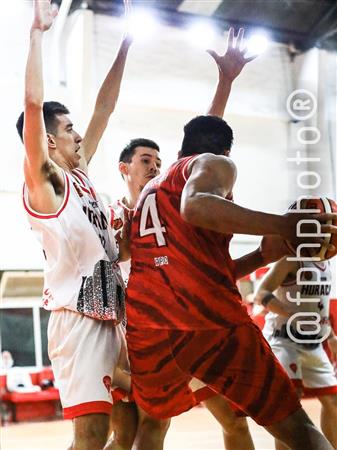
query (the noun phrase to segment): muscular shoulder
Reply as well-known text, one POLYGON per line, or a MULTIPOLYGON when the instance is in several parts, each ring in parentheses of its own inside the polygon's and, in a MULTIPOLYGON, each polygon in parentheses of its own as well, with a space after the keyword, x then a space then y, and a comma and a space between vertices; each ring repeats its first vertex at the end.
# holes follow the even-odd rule
POLYGON ((236 167, 233 161, 229 158, 223 155, 217 155, 209 153, 205 153, 198 156, 190 162, 189 167, 189 173, 198 171, 211 173, 215 175, 232 175, 235 179, 236 175, 236 167))

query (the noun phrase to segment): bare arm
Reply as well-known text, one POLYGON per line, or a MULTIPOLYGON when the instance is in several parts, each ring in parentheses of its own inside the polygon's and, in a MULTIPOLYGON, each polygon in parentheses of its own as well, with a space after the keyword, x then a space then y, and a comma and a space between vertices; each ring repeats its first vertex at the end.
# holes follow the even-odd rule
POLYGON ((25 87, 24 110, 25 118, 24 123, 23 136, 26 155, 25 154, 24 168, 25 180, 28 187, 31 206, 38 211, 44 213, 54 212, 58 207, 62 198, 56 195, 52 181, 62 183, 59 170, 52 162, 48 154, 48 140, 43 118, 43 99, 44 95, 43 82, 42 59, 42 47, 43 33, 50 28, 56 15, 56 11, 52 8, 49 1, 40 1, 36 0, 34 3, 34 18, 31 29, 30 38, 30 45, 25 76, 25 87))
POLYGON ((263 237, 259 247, 254 251, 235 260, 234 261, 236 269, 236 277, 239 279, 253 272, 259 268, 279 260, 289 253, 289 249, 286 245, 284 241, 280 236, 273 235, 269 235, 263 237))
POLYGON ((289 275, 296 276, 295 274, 298 268, 298 262, 290 261, 288 262, 286 256, 273 265, 273 266, 263 278, 254 296, 254 301, 259 304, 262 304, 267 310, 275 313, 287 318, 291 317, 294 313, 294 308, 291 303, 287 304, 282 303, 276 296, 272 294, 286 279, 289 275))
POLYGON ((236 176, 236 169, 234 163, 228 158, 224 156, 209 154, 203 154, 196 158, 190 165, 190 175, 182 192, 181 205, 181 215, 183 219, 192 225, 212 230, 221 233, 237 233, 257 235, 278 234, 288 228, 287 220, 282 216, 264 213, 251 210, 241 207, 226 199, 226 195, 232 191, 236 176))
POLYGON ((224 114, 225 108, 230 94, 232 83, 238 76, 241 72, 244 66, 249 62, 253 60, 256 56, 248 58, 244 57, 246 50, 241 48, 243 41, 244 31, 241 27, 236 38, 234 35, 234 29, 230 28, 228 33, 227 50, 222 56, 218 54, 213 50, 208 50, 208 52, 216 62, 218 69, 219 76, 215 94, 207 112, 208 115, 214 115, 222 118, 224 114))
MULTIPOLYGON (((132 40, 130 35, 126 34, 121 43, 115 59, 98 93, 95 106, 94 112, 90 121, 82 142, 81 147, 85 169, 92 157, 95 153, 102 136, 108 124, 109 119, 115 108, 119 95, 121 84, 126 62, 127 56, 132 40)), ((124 0, 125 13, 126 19, 129 15, 131 10, 131 0, 124 0)))
POLYGON ((122 262, 129 260, 131 256, 130 242, 131 226, 131 217, 132 211, 128 211, 124 209, 123 214, 124 214, 123 225, 122 230, 118 233, 117 233, 115 237, 118 243, 119 249, 119 261, 122 262))
POLYGON ((127 56, 131 43, 130 37, 126 36, 122 41, 116 57, 99 91, 96 102, 94 112, 89 124, 81 145, 85 161, 88 164, 96 151, 100 140, 107 126, 109 119, 115 108, 118 99, 127 56))

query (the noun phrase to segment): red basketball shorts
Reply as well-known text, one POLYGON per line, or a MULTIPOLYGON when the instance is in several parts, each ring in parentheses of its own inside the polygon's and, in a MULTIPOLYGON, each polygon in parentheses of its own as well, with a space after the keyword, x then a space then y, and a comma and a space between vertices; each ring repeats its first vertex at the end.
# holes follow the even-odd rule
POLYGON ((258 327, 251 323, 224 329, 215 329, 204 331, 158 330, 145 330, 128 327, 127 338, 132 377, 132 392, 136 401, 141 408, 154 417, 162 419, 178 415, 196 405, 198 401, 190 386, 190 382, 196 378, 216 392, 223 395, 238 408, 261 425, 267 426, 283 420, 301 407, 295 390, 286 373, 272 352, 258 327))

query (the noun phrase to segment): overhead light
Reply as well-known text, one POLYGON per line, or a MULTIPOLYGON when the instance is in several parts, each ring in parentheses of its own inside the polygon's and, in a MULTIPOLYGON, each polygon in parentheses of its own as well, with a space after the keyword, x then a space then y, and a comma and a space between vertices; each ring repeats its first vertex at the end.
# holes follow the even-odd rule
POLYGON ((216 32, 214 27, 210 23, 206 22, 196 22, 188 28, 187 32, 189 41, 193 44, 205 50, 211 46, 214 41, 216 36, 216 32))
POLYGON ((262 32, 257 32, 255 33, 250 35, 247 40, 246 45, 248 52, 249 55, 259 55, 265 52, 269 46, 270 42, 269 36, 266 33, 262 32))
POLYGON ((144 41, 148 39, 152 35, 155 33, 157 26, 157 22, 154 17, 152 13, 147 10, 143 9, 144 10, 137 10, 133 12, 127 22, 127 27, 128 31, 136 41, 144 41))

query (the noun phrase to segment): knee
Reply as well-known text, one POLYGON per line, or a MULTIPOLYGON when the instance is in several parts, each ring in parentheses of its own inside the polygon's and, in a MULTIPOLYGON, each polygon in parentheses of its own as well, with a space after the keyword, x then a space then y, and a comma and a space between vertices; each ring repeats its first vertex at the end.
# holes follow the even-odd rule
POLYGON ((114 445, 118 444, 118 446, 124 450, 131 450, 135 439, 135 431, 137 430, 130 430, 123 426, 115 427, 113 439, 111 439, 105 449, 105 450, 109 450, 111 448, 115 448, 114 445))
POLYGON ((100 415, 103 416, 94 420, 90 420, 90 416, 84 416, 84 418, 88 418, 88 420, 79 421, 75 421, 74 434, 74 440, 72 446, 72 450, 101 450, 105 445, 108 437, 109 427, 109 420, 108 416, 100 415))
POLYGON ((149 431, 155 432, 158 434, 165 436, 170 424, 170 419, 161 420, 153 418, 153 417, 147 415, 142 417, 139 420, 139 427, 145 429, 149 431))

